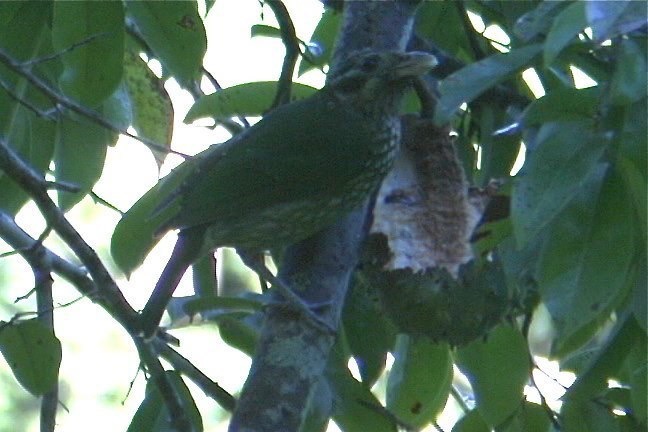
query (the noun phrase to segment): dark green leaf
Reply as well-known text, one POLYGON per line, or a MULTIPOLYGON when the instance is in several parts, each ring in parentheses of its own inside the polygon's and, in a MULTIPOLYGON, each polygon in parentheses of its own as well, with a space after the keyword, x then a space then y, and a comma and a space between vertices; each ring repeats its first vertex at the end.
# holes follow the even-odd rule
POLYGON ((314 46, 318 53, 310 53, 309 60, 303 59, 300 63, 298 70, 298 77, 313 69, 320 68, 329 63, 332 54, 335 41, 337 35, 341 24, 341 14, 327 8, 324 12, 310 39, 310 44, 314 46))
POLYGON ((71 192, 59 191, 58 196, 59 206, 65 211, 69 210, 83 198, 92 188, 101 175, 106 155, 108 145, 117 139, 118 135, 84 118, 78 117, 62 117, 57 124, 56 141, 53 160, 55 165, 54 174, 57 181, 74 185, 79 188, 79 192, 71 192))
POLYGON ((567 2, 545 1, 538 4, 536 8, 531 11, 526 13, 517 20, 514 26, 514 33, 523 41, 528 42, 536 36, 540 34, 547 34, 554 19, 566 5, 567 2))
MULTIPOLYGON (((169 420, 170 416, 163 399, 158 389, 153 380, 149 380, 146 389, 146 395, 139 407, 132 420, 126 432, 172 432, 176 430, 169 420)), ((199 432, 203 431, 202 417, 189 390, 179 374, 174 371, 165 371, 167 378, 180 401, 184 412, 193 427, 193 431, 199 432)))
MULTIPOLYGON (((203 117, 209 117, 217 119, 238 116, 259 116, 265 113, 271 106, 277 91, 277 82, 269 81, 265 82, 254 82, 237 85, 200 98, 192 106, 184 120, 188 123, 203 117)), ((292 83, 292 100, 303 99, 315 93, 318 89, 302 84, 292 83)))
POLYGON ((54 3, 54 10, 52 28, 52 36, 55 49, 65 53, 61 56, 65 69, 59 80, 60 87, 67 96, 94 108, 115 91, 121 79, 124 44, 124 11, 122 2, 63 1, 54 3), (70 50, 72 46, 79 43, 84 44, 70 50))
MULTIPOLYGON (((44 177, 46 171, 50 163, 54 149, 54 143, 55 123, 37 117, 22 107, 18 107, 7 140, 8 145, 14 148, 18 153, 33 169, 44 177)), ((31 197, 16 183, 0 172, 0 210, 14 216, 31 197)), ((0 94, 0 105, 4 99, 0 94)))
POLYGON ((127 11, 148 44, 164 66, 174 75, 181 85, 186 86, 199 77, 203 59, 206 49, 206 35, 203 22, 198 13, 196 1, 175 1, 155 2, 129 1, 127 3, 127 11))
POLYGON ((469 40, 468 32, 475 31, 472 27, 466 28, 466 18, 462 16, 457 3, 451 2, 426 1, 422 3, 416 17, 415 29, 421 35, 431 40, 440 49, 458 59, 468 62, 474 61, 475 52, 473 54, 469 40))
POLYGON ((581 31, 587 26, 587 22, 585 14, 585 2, 574 2, 560 13, 553 22, 544 44, 544 63, 547 68, 563 50, 568 45, 572 42, 581 31))
POLYGON ((606 318, 618 301, 623 298, 630 287, 628 279, 635 252, 635 229, 632 220, 633 210, 619 178, 612 174, 604 177, 605 167, 600 167, 554 222, 548 232, 538 265, 538 282, 542 297, 550 312, 557 330, 557 336, 554 342, 553 352, 564 354, 566 348, 573 349, 569 340, 583 330, 606 318))
POLYGON ((10 323, 0 323, 0 351, 6 360, 18 382, 28 391, 34 395, 39 396, 51 390, 57 383, 62 353, 60 341, 54 335, 51 330, 36 319, 17 321, 10 323))
POLYGON ((564 121, 593 120, 599 108, 599 103, 601 91, 599 86, 582 89, 577 89, 568 87, 564 87, 550 92, 544 96, 532 102, 524 111, 522 117, 522 123, 526 126, 538 125, 549 122, 564 121))
POLYGON ((644 1, 632 1, 607 1, 585 2, 586 10, 587 24, 591 27, 594 38, 598 43, 615 37, 621 34, 627 33, 646 25, 647 19, 647 12, 644 1))
MULTIPOLYGON (((40 54, 42 49, 51 45, 49 41, 50 35, 48 28, 51 3, 47 2, 0 2, 0 48, 8 55, 17 61, 25 61, 40 54), (25 31, 28 27, 29 31, 25 31)), ((33 89, 27 85, 27 82, 0 63, 0 78, 4 86, 8 87, 16 98, 26 99, 35 106, 41 108, 52 108, 52 103, 48 99, 44 105, 42 95, 35 101, 33 89)), ((12 130, 16 111, 20 105, 18 101, 10 97, 4 89, 0 89, 0 134, 6 136, 14 132, 12 130)))
POLYGON ((260 332, 260 328, 251 324, 250 319, 242 317, 239 312, 237 317, 235 312, 229 316, 225 316, 218 318, 219 333, 224 342, 251 357, 254 355, 260 332))
POLYGON ((647 74, 646 55, 645 51, 640 48, 636 42, 630 39, 626 39, 621 42, 620 51, 615 71, 610 86, 610 97, 613 104, 622 105, 629 105, 644 98, 645 105, 645 99, 648 95, 646 78, 647 74))
POLYGON ((353 378, 346 365, 346 358, 340 354, 342 350, 338 343, 338 350, 334 345, 327 372, 327 376, 334 400, 333 419, 343 432, 363 432, 367 431, 378 432, 396 432, 397 428, 391 416, 371 391, 364 385, 353 378))
POLYGON ((439 124, 446 123, 458 108, 465 102, 469 102, 498 83, 508 78, 514 73, 529 65, 541 49, 541 45, 532 45, 512 50, 508 53, 496 54, 480 61, 469 65, 449 76, 440 82, 439 89, 441 95, 435 116, 435 122, 439 124))
POLYGON ((358 366, 363 384, 370 388, 384 371, 387 353, 393 346, 395 338, 395 331, 388 322, 378 303, 377 293, 373 291, 365 277, 359 271, 353 275, 352 287, 348 294, 343 311, 343 323, 345 333, 350 350, 358 366))
POLYGON ((515 235, 519 245, 522 246, 532 239, 547 225, 551 222, 588 180, 599 165, 599 161, 605 150, 608 141, 593 131, 592 122, 580 121, 582 122, 554 122, 543 125, 533 142, 529 143, 525 164, 515 181, 511 204, 512 221, 515 235))
POLYGON ((251 37, 262 37, 281 38, 281 31, 279 28, 267 25, 260 24, 256 24, 251 27, 251 37))
POLYGON ((528 379, 529 373, 529 355, 526 341, 518 330, 506 324, 501 324, 490 333, 485 341, 476 341, 457 351, 455 360, 460 369, 468 378, 473 388, 478 410, 490 427, 494 428, 501 424, 519 408, 523 398, 523 389, 528 379))
POLYGON ((170 148, 173 130, 174 113, 170 98, 164 87, 163 82, 152 72, 144 61, 133 51, 126 51, 124 61, 124 82, 132 105, 133 117, 133 128, 137 131, 138 135, 159 144, 160 149, 151 149, 159 167, 163 162, 167 152, 162 150, 170 148))
POLYGON ((473 409, 460 419, 452 428, 452 432, 490 432, 491 430, 482 417, 478 409, 473 409))
POLYGON ((561 431, 566 432, 619 432, 619 426, 613 415, 605 405, 589 400, 574 400, 568 399, 563 404, 561 410, 561 431))
POLYGON ((492 178, 505 178, 509 176, 512 168, 517 158, 520 148, 520 137, 516 135, 495 134, 496 129, 509 120, 506 115, 500 108, 480 104, 480 106, 475 108, 475 114, 479 116, 481 157, 481 164, 476 181, 479 184, 487 184, 492 178))
POLYGON ((160 181, 137 201, 123 216, 116 226, 111 239, 111 254, 116 264, 127 277, 143 262, 146 256, 159 240, 155 233, 156 227, 171 214, 175 211, 173 206, 162 212, 153 216, 154 210, 179 186, 192 171, 193 165, 190 161, 186 161, 160 181))
POLYGON ((606 343, 591 360, 588 366, 579 375, 577 379, 569 389, 564 397, 566 399, 575 399, 586 400, 592 398, 607 388, 609 379, 616 376, 632 347, 639 342, 639 338, 643 337, 643 332, 637 325, 633 318, 629 315, 618 327, 606 343))
POLYGON ((542 406, 537 404, 525 401, 519 408, 514 417, 508 420, 503 427, 498 428, 498 432, 550 432, 551 428, 551 423, 548 414, 542 406))
POLYGON ((447 343, 435 343, 426 338, 415 338, 399 334, 394 352, 395 360, 388 377, 386 400, 389 411, 405 424, 418 429, 434 421, 443 409, 449 394, 453 376, 453 364, 447 343))

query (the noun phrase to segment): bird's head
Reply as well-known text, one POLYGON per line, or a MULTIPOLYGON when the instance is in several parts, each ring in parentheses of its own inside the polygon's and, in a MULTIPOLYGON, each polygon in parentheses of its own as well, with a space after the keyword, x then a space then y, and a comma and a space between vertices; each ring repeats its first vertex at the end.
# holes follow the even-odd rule
POLYGON ((393 108, 412 78, 423 75, 434 67, 438 63, 433 55, 422 52, 406 52, 388 51, 380 52, 367 49, 355 52, 342 61, 332 74, 330 81, 327 85, 341 101, 351 104, 363 110, 377 104, 387 108, 393 108))

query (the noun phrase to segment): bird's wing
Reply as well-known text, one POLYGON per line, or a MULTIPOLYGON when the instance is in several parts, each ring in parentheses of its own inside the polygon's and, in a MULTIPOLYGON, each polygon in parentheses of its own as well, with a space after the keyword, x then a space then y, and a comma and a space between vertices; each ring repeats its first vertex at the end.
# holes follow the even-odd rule
POLYGON ((325 93, 321 92, 313 97, 276 109, 256 125, 226 143, 207 150, 200 155, 199 167, 185 182, 178 195, 182 203, 180 211, 174 216, 169 225, 174 227, 185 228, 217 221, 225 224, 229 220, 236 221, 250 213, 265 210, 277 205, 311 199, 315 200, 338 194, 348 181, 356 177, 366 169, 371 134, 361 117, 344 109, 325 93))

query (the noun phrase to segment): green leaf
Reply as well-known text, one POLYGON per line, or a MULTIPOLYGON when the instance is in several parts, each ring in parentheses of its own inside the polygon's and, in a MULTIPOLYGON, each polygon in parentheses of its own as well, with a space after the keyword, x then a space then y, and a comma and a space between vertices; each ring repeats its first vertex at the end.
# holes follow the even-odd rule
POLYGON ((479 178, 474 180, 481 184, 487 184, 492 178, 505 178, 509 176, 512 168, 517 158, 520 147, 520 136, 503 134, 495 134, 496 128, 500 125, 507 122, 507 115, 502 110, 496 107, 487 105, 481 105, 474 109, 475 115, 479 117, 481 157, 481 164, 480 169, 477 173, 479 178))
POLYGON ((555 122, 544 124, 538 132, 534 142, 529 143, 525 164, 514 183, 511 205, 512 220, 515 235, 520 248, 536 236, 542 229, 550 223, 580 190, 600 165, 599 162, 606 148, 607 140, 594 132, 592 122, 582 121, 580 122, 555 122))
POLYGON ((546 234, 546 239, 539 259, 537 275, 541 295, 554 321, 557 331, 553 349, 555 353, 564 353, 566 347, 570 346, 569 339, 577 336, 580 331, 606 318, 612 309, 631 287, 628 279, 635 253, 635 234, 632 203, 628 199, 621 180, 614 172, 604 177, 605 167, 599 167, 588 183, 557 218, 546 234))
POLYGON ((277 27, 261 24, 256 24, 251 26, 251 37, 262 37, 281 38, 281 30, 277 27))
POLYGON ((318 55, 311 54, 308 60, 302 58, 298 68, 298 77, 311 70, 320 68, 329 63, 332 56, 335 40, 341 24, 341 14, 331 9, 326 9, 323 13, 321 18, 311 36, 310 41, 310 45, 317 47, 318 55))
POLYGON ((505 324, 501 324, 490 333, 486 341, 476 341, 465 347, 458 349, 455 357, 457 365, 468 378, 474 391, 477 408, 488 425, 493 429, 501 424, 519 408, 523 398, 523 389, 528 379, 530 369, 528 348, 525 339, 517 329, 505 324))
POLYGON ((58 203, 63 211, 67 211, 79 202, 90 191, 101 175, 106 155, 108 145, 117 140, 117 134, 109 131, 102 127, 84 118, 76 117, 63 117, 57 122, 56 141, 53 160, 55 165, 54 174, 56 181, 71 184, 79 188, 79 192, 58 191, 58 203))
POLYGON ((544 34, 548 33, 549 29, 555 18, 567 4, 566 2, 545 1, 538 4, 536 8, 531 11, 526 13, 519 18, 516 22, 513 29, 514 33, 523 41, 528 42, 536 36, 540 34, 544 34))
POLYGON ((159 240, 155 232, 161 221, 165 220, 178 209, 172 206, 164 211, 154 215, 153 214, 157 207, 169 197, 182 183, 187 175, 191 174, 194 164, 189 160, 180 165, 148 191, 124 214, 116 226, 111 239, 111 254, 118 267, 128 277, 138 267, 142 264, 146 256, 159 240))
POLYGON ((456 4, 449 2, 426 1, 422 3, 416 15, 415 27, 417 32, 423 36, 434 42, 435 46, 459 60, 471 62, 475 59, 469 41, 469 32, 474 31, 472 28, 466 29, 466 21, 456 4))
POLYGON ((541 49, 541 45, 536 44, 514 49, 507 53, 496 54, 467 66, 449 76, 440 82, 439 87, 440 97, 435 116, 435 123, 440 124, 446 123, 458 108, 465 102, 470 102, 487 90, 530 64, 541 49))
POLYGON ((52 35, 54 47, 63 53, 61 58, 65 67, 59 81, 62 91, 68 96, 87 106, 95 107, 115 91, 121 79, 124 44, 124 11, 122 2, 63 1, 54 3, 54 9, 52 27, 52 35), (70 50, 74 44, 83 44, 70 50))
POLYGON ((202 61, 206 51, 206 35, 203 22, 198 13, 196 1, 176 1, 154 2, 134 1, 130 0, 126 2, 128 14, 133 20, 143 37, 164 66, 171 72, 181 85, 186 86, 200 77, 202 61))
POLYGON ((498 432, 550 432, 551 428, 551 423, 547 413, 541 405, 525 401, 520 407, 516 413, 516 415, 509 420, 498 432))
POLYGON ((330 361, 327 376, 334 400, 333 419, 343 432, 363 432, 367 431, 378 432, 396 432, 397 428, 389 414, 372 392, 364 385, 353 378, 346 365, 345 360, 334 347, 332 351, 332 356, 337 356, 330 361))
POLYGON ((416 429, 421 428, 434 421, 443 409, 449 394, 453 376, 453 365, 448 345, 444 343, 435 343, 426 338, 415 338, 400 334, 397 339, 394 355, 395 359, 388 378, 386 400, 389 411, 405 424, 416 429))
POLYGON ((585 400, 590 399, 607 389, 609 379, 616 376, 622 366, 625 359, 635 344, 639 343, 639 338, 643 337, 643 332, 637 325, 633 317, 630 314, 617 328, 605 344, 596 354, 591 360, 588 366, 579 374, 577 379, 564 396, 563 399, 576 399, 585 400))
POLYGON ((370 388, 384 371, 387 353, 393 346, 395 338, 395 331, 385 318, 384 313, 378 304, 377 293, 373 291, 367 280, 359 272, 355 272, 352 281, 352 287, 349 291, 345 303, 342 317, 344 330, 350 350, 358 366, 363 384, 370 388))
POLYGON ((593 120, 599 108, 601 89, 597 86, 582 89, 578 89, 567 87, 563 87, 548 93, 544 96, 532 102, 524 111, 522 115, 522 122, 524 126, 540 125, 544 123, 560 121, 568 121, 593 120))
MULTIPOLYGON (((217 119, 238 116, 261 116, 269 109, 274 99, 277 89, 277 82, 273 81, 253 82, 233 86, 199 98, 190 109, 183 122, 189 123, 200 118, 209 117, 217 119)), ((315 93, 317 89, 303 84, 292 83, 292 101, 303 99, 315 93)))
POLYGON ((484 420, 480 413, 478 409, 473 409, 460 419, 452 428, 452 432, 490 432, 491 430, 484 420))
POLYGON ((260 328, 252 324, 246 312, 244 318, 242 313, 230 313, 232 314, 222 316, 217 319, 220 337, 229 345, 235 348, 251 357, 254 355, 260 334, 260 328))
MULTIPOLYGON (((37 117, 33 113, 20 106, 15 114, 13 125, 7 138, 7 142, 33 169, 44 177, 46 171, 50 163, 54 149, 55 124, 50 121, 37 117)), ((14 216, 31 197, 14 181, 0 173, 0 210, 14 216)), ((2 102, 2 96, 0 96, 0 105, 2 102)))
POLYGON ((601 42, 618 36, 627 33, 646 25, 646 10, 644 2, 638 1, 598 1, 596 2, 585 2, 587 22, 592 29, 593 36, 596 42, 601 42))
POLYGON ((589 400, 574 400, 568 399, 563 404, 561 410, 561 431, 566 432, 619 432, 619 427, 613 415, 605 405, 589 400))
MULTIPOLYGON (((26 61, 35 56, 40 55, 45 48, 51 46, 48 27, 50 20, 51 2, 0 2, 0 48, 8 55, 17 61, 26 61), (29 31, 25 31, 28 27, 29 31)), ((5 86, 10 89, 14 96, 27 101, 34 106, 46 110, 53 107, 52 102, 44 97, 27 84, 26 80, 4 66, 0 63, 0 78, 5 86)), ((9 96, 6 91, 0 89, 0 134, 6 136, 12 134, 17 110, 21 104, 15 99, 9 96)), ((39 64, 39 71, 48 70, 47 66, 51 66, 57 61, 50 61, 47 65, 39 64)))
POLYGON ((560 13, 553 22, 544 44, 544 63, 546 67, 549 67, 564 48, 572 42, 576 37, 587 25, 585 13, 585 2, 574 2, 560 13))
POLYGON ((8 323, 0 322, 0 351, 6 360, 18 382, 33 395, 38 396, 50 391, 57 383, 62 353, 60 341, 54 335, 51 330, 36 319, 8 323))
POLYGON ((610 98, 612 103, 618 105, 629 105, 647 97, 647 87, 646 78, 647 74, 646 55, 645 51, 640 48, 636 42, 630 39, 625 39, 621 43, 619 56, 617 60, 616 68, 610 86, 610 98))
POLYGON ((129 50, 125 53, 124 66, 124 82, 132 105, 133 119, 133 127, 140 137, 146 138, 160 145, 161 149, 151 149, 158 165, 161 166, 170 148, 173 131, 174 112, 170 97, 165 89, 162 81, 154 74, 143 60, 133 51, 129 50))
MULTIPOLYGON (((132 420, 126 432, 170 432, 175 431, 169 420, 170 415, 162 397, 157 387, 152 379, 147 382, 146 395, 139 407, 132 420)), ((199 432, 203 430, 202 417, 188 388, 182 379, 179 373, 174 371, 165 371, 167 378, 180 401, 184 412, 192 425, 194 431, 199 432)))

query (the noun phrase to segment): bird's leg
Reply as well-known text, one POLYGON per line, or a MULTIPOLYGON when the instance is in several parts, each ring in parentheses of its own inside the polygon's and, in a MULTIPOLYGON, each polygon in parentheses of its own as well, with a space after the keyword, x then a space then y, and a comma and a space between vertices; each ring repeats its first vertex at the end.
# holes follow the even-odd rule
POLYGON ((189 266, 198 259, 203 240, 204 229, 193 228, 180 232, 171 256, 162 273, 150 297, 141 313, 140 320, 140 330, 142 335, 145 339, 149 339, 153 337, 158 327, 165 309, 181 279, 189 266))
POLYGON ((278 278, 268 269, 263 261, 256 258, 255 255, 245 250, 237 249, 237 252, 245 265, 257 273, 262 278, 271 283, 272 286, 275 287, 284 298, 288 306, 294 309, 308 319, 309 322, 319 329, 325 332, 335 334, 335 329, 328 323, 313 312, 313 307, 328 306, 326 305, 309 305, 303 300, 282 281, 278 278))

